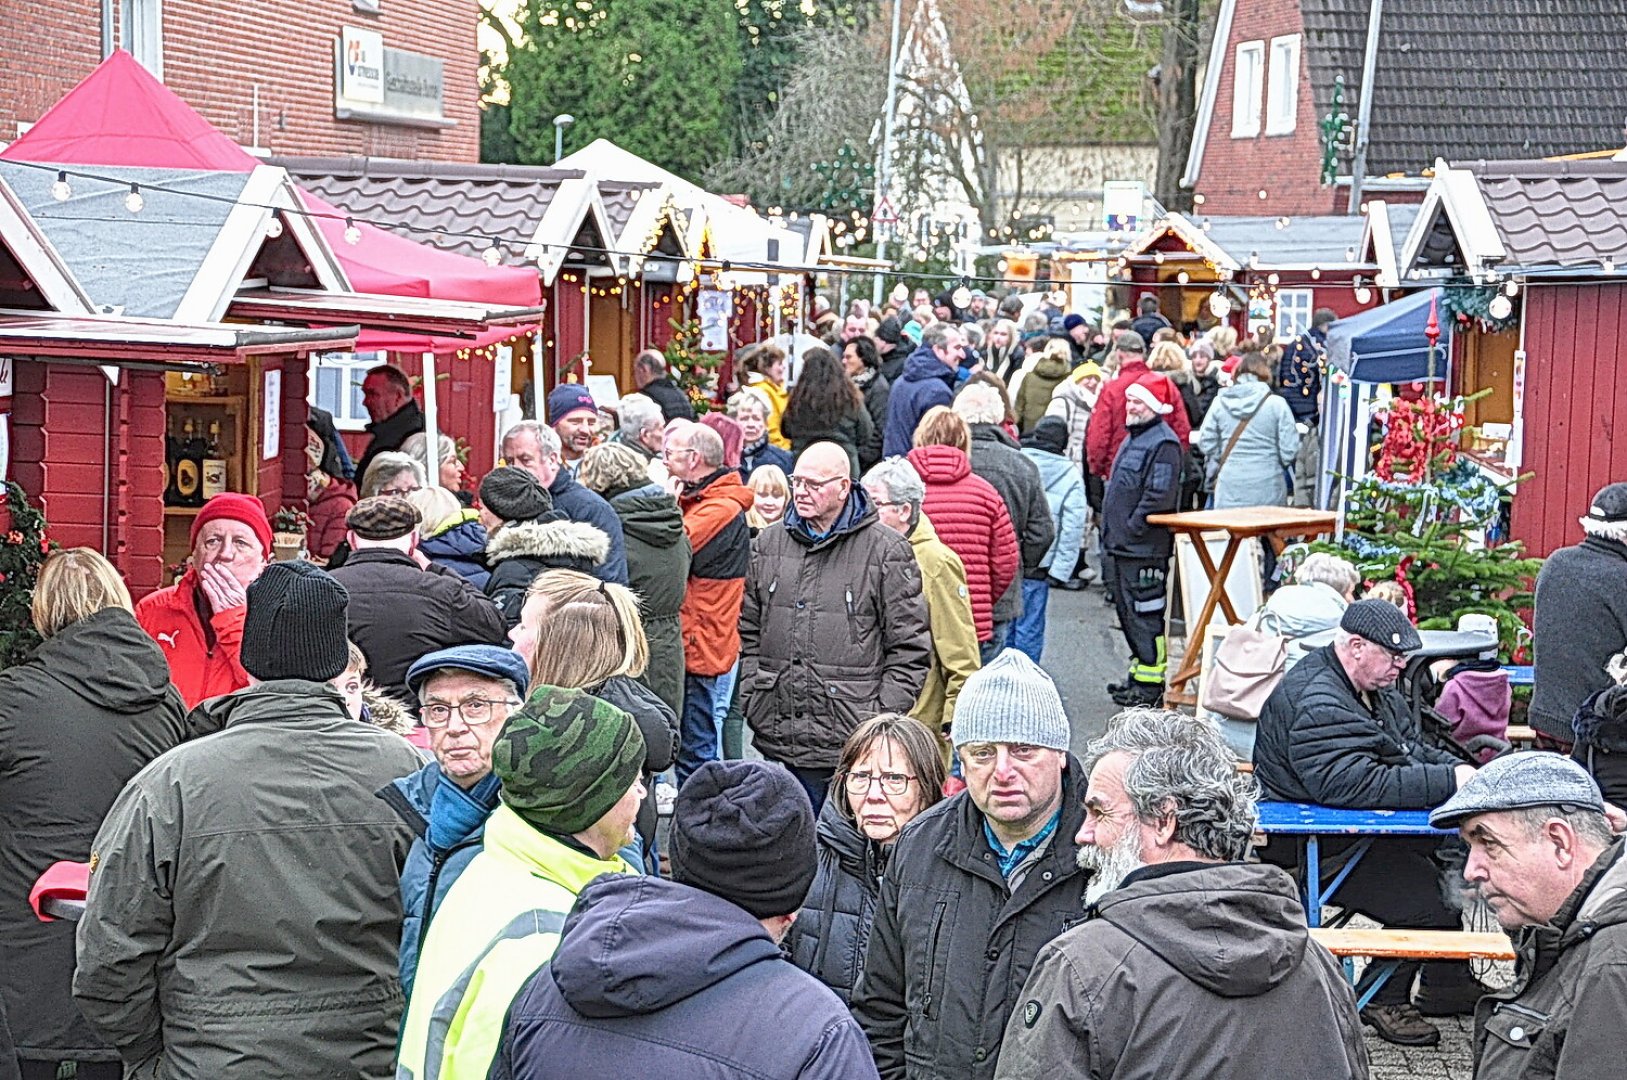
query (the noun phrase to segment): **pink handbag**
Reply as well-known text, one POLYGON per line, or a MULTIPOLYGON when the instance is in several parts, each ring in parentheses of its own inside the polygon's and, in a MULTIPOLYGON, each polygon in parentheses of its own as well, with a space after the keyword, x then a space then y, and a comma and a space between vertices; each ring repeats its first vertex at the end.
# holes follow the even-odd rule
POLYGON ((1216 649, 1210 670, 1203 680, 1201 703, 1206 710, 1234 719, 1256 721, 1265 703, 1284 675, 1287 650, 1287 638, 1265 627, 1266 613, 1262 610, 1228 632, 1216 649))

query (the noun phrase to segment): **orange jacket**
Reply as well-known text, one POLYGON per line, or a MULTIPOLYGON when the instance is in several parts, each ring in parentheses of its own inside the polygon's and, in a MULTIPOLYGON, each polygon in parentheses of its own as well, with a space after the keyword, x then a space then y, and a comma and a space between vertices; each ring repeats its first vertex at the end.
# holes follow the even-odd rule
POLYGON ((208 634, 201 623, 196 598, 199 587, 196 569, 190 567, 175 585, 150 594, 137 603, 135 613, 138 623, 159 645, 169 665, 172 680, 189 709, 206 699, 227 694, 247 686, 250 681, 239 660, 246 606, 211 614, 208 634))
POLYGON ((718 676, 730 672, 740 653, 739 625, 750 556, 750 532, 744 516, 754 503, 754 493, 742 483, 736 469, 724 468, 684 490, 679 500, 692 551, 688 586, 680 611, 686 672, 699 676, 718 676))

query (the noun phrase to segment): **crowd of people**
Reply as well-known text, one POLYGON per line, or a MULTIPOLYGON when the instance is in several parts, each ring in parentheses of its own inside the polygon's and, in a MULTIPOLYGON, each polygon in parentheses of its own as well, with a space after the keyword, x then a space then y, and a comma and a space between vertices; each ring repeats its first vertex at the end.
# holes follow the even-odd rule
MULTIPOLYGON (((1332 644, 1303 647, 1245 735, 1160 705, 1170 536, 1146 518, 1178 507, 1294 498, 1317 387, 1316 331, 1276 357, 1222 328, 1186 339, 1145 299, 1128 324, 1099 335, 1079 316, 977 296, 964 313, 947 293, 908 310, 819 314, 830 344, 793 359, 772 343, 746 350, 727 410, 699 415, 658 354, 641 354, 611 423, 584 387, 565 383, 501 439, 502 462, 468 492, 454 439, 427 435, 403 374, 381 366, 363 381, 371 441, 353 466, 328 417, 310 424, 310 559, 278 563, 260 499, 218 494, 193 519, 189 565, 175 584, 135 601, 106 558, 85 548, 55 552, 42 567, 31 614, 45 644, 0 678, 0 1004, 0 1076, 542 1078, 630 1071, 716 1077, 1030 1078, 1043 1076, 1366 1077, 1363 1024, 1387 1041, 1425 1046, 1439 1038, 1426 1016, 1474 1013, 1480 1077, 1605 1076, 1627 1007, 1627 882, 1619 813, 1598 786, 1619 701, 1593 679, 1572 679, 1544 708, 1599 718, 1575 753, 1505 753, 1481 767, 1428 737, 1394 684, 1419 635, 1394 602, 1355 597, 1360 575, 1331 555, 1303 560, 1270 602, 1298 638, 1333 629, 1332 644), (1440 837, 1386 842, 1343 876, 1334 903, 1393 927, 1456 928, 1464 881, 1517 939, 1523 965, 1514 986, 1493 992, 1456 963, 1402 967, 1363 1009, 1335 959, 1307 931, 1296 853, 1257 837, 1260 795, 1339 807, 1425 810, 1461 835, 1458 885, 1444 889, 1440 837), (1076 725, 1042 667, 1049 590, 1084 588, 1096 562, 1132 658, 1105 732, 1076 757, 1076 725), (89 861, 89 890, 79 927, 34 919, 27 896, 52 863, 89 861)), ((1627 484, 1599 493, 1572 575, 1627 553, 1627 484)), ((1556 569, 1538 585, 1538 631, 1559 587, 1556 569)))

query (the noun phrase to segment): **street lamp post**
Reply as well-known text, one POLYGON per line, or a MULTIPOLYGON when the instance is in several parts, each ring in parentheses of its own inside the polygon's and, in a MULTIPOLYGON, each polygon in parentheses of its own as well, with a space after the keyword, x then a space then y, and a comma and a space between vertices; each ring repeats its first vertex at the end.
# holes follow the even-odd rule
POLYGON ((564 129, 575 122, 575 118, 569 114, 560 114, 554 118, 553 123, 555 127, 555 153, 554 160, 556 164, 563 156, 563 137, 564 129))
MULTIPOLYGON (((896 109, 902 0, 894 0, 884 125, 881 135, 880 158, 877 173, 877 195, 874 203, 873 214, 889 196, 891 176, 891 139, 896 117, 896 109)), ((873 278, 872 302, 879 310, 884 285, 882 273, 878 270, 873 278)), ((876 257, 878 261, 885 261, 887 242, 885 236, 877 234, 876 257)))

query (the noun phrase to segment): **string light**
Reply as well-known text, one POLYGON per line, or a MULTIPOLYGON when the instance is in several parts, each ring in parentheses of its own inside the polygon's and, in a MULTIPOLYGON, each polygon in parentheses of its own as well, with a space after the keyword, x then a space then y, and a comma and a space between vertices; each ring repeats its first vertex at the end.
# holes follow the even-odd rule
POLYGON ((270 239, 276 239, 282 236, 285 231, 280 212, 274 211, 271 216, 267 224, 266 231, 266 236, 270 239))
POLYGON ((361 231, 350 217, 346 217, 343 237, 346 244, 353 246, 359 244, 361 237, 361 231))
POLYGON ((132 183, 129 192, 124 199, 124 205, 127 211, 133 214, 141 212, 145 205, 145 201, 138 184, 132 183))
POLYGON ((1516 281, 1510 280, 1504 286, 1503 291, 1506 296, 1512 299, 1518 296, 1520 287, 1516 281))
POLYGON ((483 251, 482 255, 482 259, 486 266, 491 267, 496 267, 502 261, 503 255, 500 245, 495 242, 483 251))
POLYGON ((56 201, 61 202, 68 200, 72 194, 72 190, 68 180, 66 171, 59 170, 49 192, 56 201))

